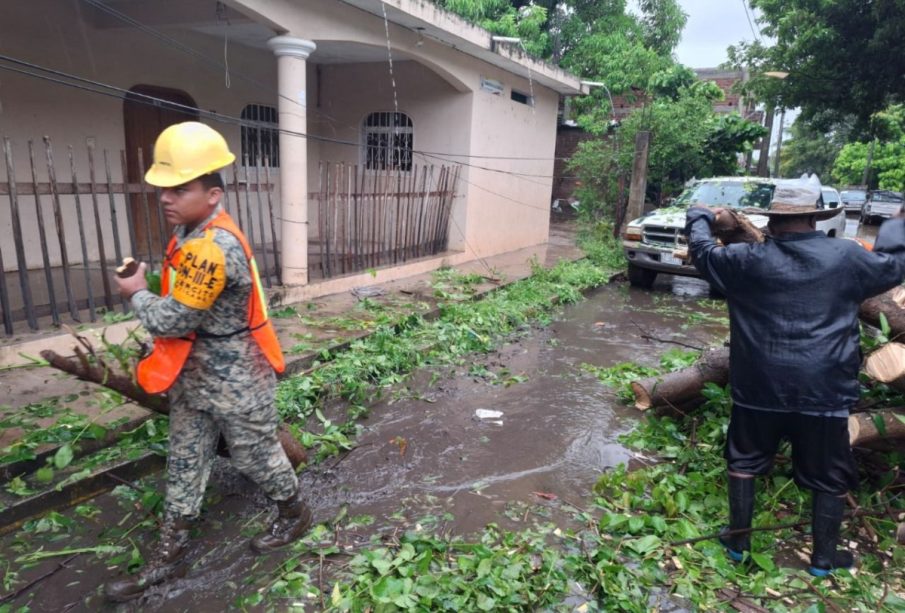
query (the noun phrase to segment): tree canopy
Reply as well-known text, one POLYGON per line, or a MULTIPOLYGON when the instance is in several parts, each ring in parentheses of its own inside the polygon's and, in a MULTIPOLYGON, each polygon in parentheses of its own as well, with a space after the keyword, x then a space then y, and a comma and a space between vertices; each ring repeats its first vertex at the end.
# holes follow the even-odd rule
POLYGON ((816 120, 815 128, 826 130, 833 123, 850 116, 854 117, 860 132, 868 132, 870 116, 892 103, 905 102, 905 14, 905 0, 750 0, 752 6, 760 11, 759 24, 764 35, 776 41, 771 47, 759 42, 739 44, 730 51, 730 61, 737 66, 751 68, 755 71, 785 71, 790 74, 781 84, 752 78, 751 87, 760 87, 765 99, 772 99, 785 108, 801 107, 804 120, 816 120))

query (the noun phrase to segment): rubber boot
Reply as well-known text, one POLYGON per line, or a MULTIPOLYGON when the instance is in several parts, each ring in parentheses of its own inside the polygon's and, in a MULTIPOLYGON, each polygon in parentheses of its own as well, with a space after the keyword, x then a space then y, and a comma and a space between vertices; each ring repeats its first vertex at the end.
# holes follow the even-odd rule
POLYGON ((814 492, 812 526, 813 550, 809 572, 815 577, 823 577, 840 568, 850 568, 854 566, 854 557, 852 553, 846 550, 837 550, 842 518, 846 499, 824 493, 814 492))
POLYGON ((310 510, 303 501, 299 491, 295 496, 285 501, 277 501, 278 515, 267 530, 253 538, 251 542, 252 550, 260 554, 275 550, 293 542, 302 536, 311 525, 312 517, 310 510))
POLYGON ((746 530, 751 528, 754 507, 755 493, 755 479, 735 477, 730 475, 728 479, 728 491, 730 518, 729 526, 722 532, 727 533, 719 537, 719 541, 725 547, 730 558, 738 563, 744 559, 744 553, 750 550, 750 532, 739 534, 727 534, 734 530, 746 530))
POLYGON ((105 584, 105 592, 108 599, 115 602, 124 602, 141 596, 148 588, 172 578, 184 576, 187 569, 185 561, 190 535, 191 521, 184 518, 164 519, 158 542, 147 563, 135 575, 105 584))

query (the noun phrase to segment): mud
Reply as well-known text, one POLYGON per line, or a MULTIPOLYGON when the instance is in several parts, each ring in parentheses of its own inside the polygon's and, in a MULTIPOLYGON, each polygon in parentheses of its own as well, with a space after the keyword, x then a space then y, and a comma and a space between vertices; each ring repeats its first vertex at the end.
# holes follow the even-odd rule
MULTIPOLYGON (((317 522, 330 521, 345 507, 349 516, 372 515, 374 523, 345 536, 349 543, 365 543, 371 534, 397 529, 401 523, 468 535, 492 521, 508 528, 524 528, 529 514, 568 523, 573 509, 584 507, 597 477, 608 468, 633 458, 617 441, 640 417, 635 410, 620 404, 613 391, 580 369, 582 362, 603 367, 629 360, 654 365, 662 353, 676 345, 641 337, 706 345, 726 334, 722 305, 707 301, 707 285, 699 281, 662 276, 652 293, 631 289, 625 284, 606 286, 564 312, 546 328, 525 331, 492 354, 474 357, 462 365, 418 372, 373 407, 354 450, 304 472, 302 481, 317 522), (477 411, 499 411, 500 415, 481 419, 477 411)), ((188 576, 151 590, 140 601, 116 607, 103 602, 101 584, 124 571, 133 546, 146 551, 156 533, 141 506, 125 498, 133 492, 124 486, 93 501, 100 513, 84 518, 71 509, 61 515, 76 521, 68 534, 19 532, 0 541, 7 561, 41 548, 48 552, 95 545, 100 537, 125 547, 125 560, 110 554, 85 553, 60 565, 69 556, 61 555, 21 571, 13 590, 47 573, 52 573, 12 601, 13 609, 26 604, 34 611, 223 611, 233 607, 237 597, 263 586, 262 578, 290 555, 286 553, 257 558, 248 550, 248 537, 263 526, 270 511, 262 495, 221 460, 212 479, 204 516, 188 576)), ((160 476, 150 481, 161 488, 160 476)))

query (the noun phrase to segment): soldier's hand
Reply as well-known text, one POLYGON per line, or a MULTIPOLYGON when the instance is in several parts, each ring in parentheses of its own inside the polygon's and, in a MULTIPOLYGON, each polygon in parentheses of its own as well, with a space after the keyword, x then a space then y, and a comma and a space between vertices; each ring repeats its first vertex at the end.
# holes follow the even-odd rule
POLYGON ((145 275, 148 266, 143 262, 138 265, 136 273, 128 277, 122 278, 118 276, 114 276, 114 280, 121 296, 126 299, 130 299, 133 294, 148 287, 145 275))

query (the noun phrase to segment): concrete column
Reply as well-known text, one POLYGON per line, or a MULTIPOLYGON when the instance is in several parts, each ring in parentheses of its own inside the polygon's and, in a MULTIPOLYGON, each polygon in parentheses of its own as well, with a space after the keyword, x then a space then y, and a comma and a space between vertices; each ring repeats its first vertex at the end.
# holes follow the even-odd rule
POLYGON ((307 138, 295 134, 307 134, 306 60, 316 48, 315 42, 286 35, 281 35, 268 40, 268 47, 277 55, 278 69, 278 101, 280 165, 281 221, 281 280, 283 285, 304 285, 308 283, 308 223, 307 138))

